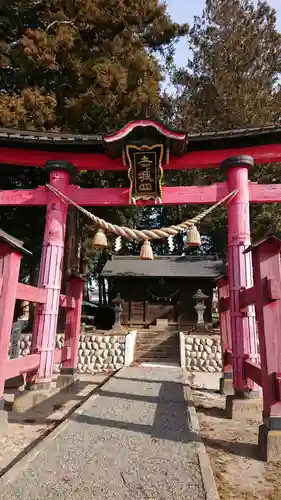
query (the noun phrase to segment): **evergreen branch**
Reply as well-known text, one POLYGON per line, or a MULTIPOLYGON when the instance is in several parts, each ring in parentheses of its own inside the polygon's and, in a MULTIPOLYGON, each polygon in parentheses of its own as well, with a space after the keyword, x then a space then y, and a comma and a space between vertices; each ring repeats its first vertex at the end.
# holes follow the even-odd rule
POLYGON ((56 20, 49 24, 46 29, 45 32, 46 33, 54 26, 57 24, 66 24, 71 25, 75 27, 77 27, 74 23, 74 21, 77 19, 75 18, 71 21, 64 21, 56 20))

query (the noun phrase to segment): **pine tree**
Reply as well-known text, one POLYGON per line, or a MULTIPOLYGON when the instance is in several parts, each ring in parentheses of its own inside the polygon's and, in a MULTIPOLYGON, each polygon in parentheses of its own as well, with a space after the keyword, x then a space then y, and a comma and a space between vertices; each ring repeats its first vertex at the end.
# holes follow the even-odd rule
POLYGON ((0 9, 0 65, 1 69, 0 122, 1 126, 15 126, 34 129, 51 129, 76 132, 103 133, 116 129, 131 119, 148 115, 159 116, 161 112, 160 84, 163 77, 163 71, 155 55, 160 53, 169 57, 172 42, 187 31, 187 26, 174 23, 167 14, 165 5, 155 0, 106 0, 51 0, 47 2, 35 0, 12 0, 0 9))
MULTIPOLYGON (((178 113, 177 124, 192 132, 222 130, 262 126, 272 124, 279 124, 281 99, 280 83, 281 61, 281 35, 276 28, 276 12, 264 1, 254 2, 250 0, 207 0, 205 9, 201 17, 196 18, 193 26, 190 30, 189 39, 193 57, 185 68, 175 72, 174 81, 178 89, 176 104, 178 113)), ((262 236, 268 228, 273 226, 276 231, 281 232, 281 215, 280 204, 264 205, 259 204, 251 207, 253 239, 262 236)), ((226 246, 226 211, 222 208, 203 224, 204 231, 211 236, 220 253, 224 253, 226 246)), ((251 180, 272 183, 280 181, 280 165, 257 165, 250 175, 251 180)), ((206 172, 196 171, 193 178, 196 183, 207 183, 206 172)), ((215 170, 209 174, 215 180, 224 180, 215 170)))
POLYGON ((281 35, 276 29, 276 12, 265 1, 258 1, 256 6, 252 0, 207 0, 203 16, 196 19, 189 36, 193 57, 186 68, 176 73, 175 80, 181 87, 180 97, 182 125, 189 130, 209 131, 258 126, 278 123, 280 118, 280 89, 279 80, 281 68, 281 35))
MULTIPOLYGON (((164 74, 164 65, 171 61, 175 40, 187 32, 187 26, 174 23, 167 14, 165 5, 155 0, 50 0, 11 0, 0 4, 0 126, 37 130, 50 130, 97 134, 103 134, 120 127, 130 120, 146 116, 160 117, 166 104, 161 95, 160 87, 164 74), (158 62, 160 53, 163 64, 158 62)), ((44 225, 44 215, 35 210, 10 209, 0 209, 0 225, 16 236, 25 240, 26 246, 36 254, 33 260, 27 264, 24 274, 38 266, 39 251, 44 225), (36 237, 32 238, 32 229, 36 228, 36 237)), ((1 168, 0 189, 34 187, 43 180, 39 172, 31 169, 15 169, 8 167, 5 171, 1 168)), ((96 214, 116 223, 132 226, 138 225, 139 217, 135 209, 129 207, 122 210, 103 208, 95 209, 96 214)), ((110 187, 130 183, 125 177, 106 173, 94 173, 80 174, 79 182, 82 187, 98 187, 102 179, 110 187)), ((90 245, 92 230, 84 221, 83 241, 91 256, 90 245)))

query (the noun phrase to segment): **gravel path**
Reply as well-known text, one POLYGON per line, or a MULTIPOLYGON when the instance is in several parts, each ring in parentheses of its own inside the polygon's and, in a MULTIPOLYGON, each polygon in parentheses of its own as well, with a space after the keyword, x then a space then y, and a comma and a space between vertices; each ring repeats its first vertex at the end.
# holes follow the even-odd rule
POLYGON ((181 384, 182 376, 180 368, 174 367, 146 367, 125 368, 103 386, 97 397, 93 396, 76 412, 70 418, 69 423, 53 441, 47 441, 44 451, 22 472, 16 477, 12 484, 8 484, 0 494, 1 500, 64 500, 68 498, 75 500, 199 500, 205 499, 195 446, 196 436, 189 429, 189 418, 181 384))

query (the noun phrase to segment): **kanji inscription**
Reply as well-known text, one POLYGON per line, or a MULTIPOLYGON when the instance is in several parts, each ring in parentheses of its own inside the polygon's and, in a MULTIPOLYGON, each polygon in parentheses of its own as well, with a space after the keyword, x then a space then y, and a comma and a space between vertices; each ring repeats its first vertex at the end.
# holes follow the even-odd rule
POLYGON ((154 199, 159 202, 161 202, 162 190, 162 183, 163 171, 161 166, 163 157, 163 145, 143 146, 140 147, 132 145, 127 145, 126 152, 130 167, 128 175, 131 182, 130 193, 130 201, 134 202, 139 199, 154 199))

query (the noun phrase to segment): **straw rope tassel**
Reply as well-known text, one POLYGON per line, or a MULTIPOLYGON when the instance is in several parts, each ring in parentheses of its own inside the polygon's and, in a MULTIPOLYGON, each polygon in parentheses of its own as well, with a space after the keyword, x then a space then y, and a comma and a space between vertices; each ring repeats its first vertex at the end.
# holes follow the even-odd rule
POLYGON ((140 253, 140 259, 143 260, 154 260, 153 252, 151 244, 149 240, 145 240, 141 248, 140 253))

